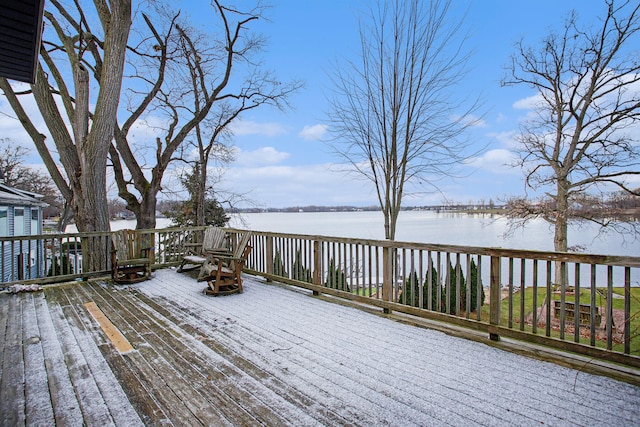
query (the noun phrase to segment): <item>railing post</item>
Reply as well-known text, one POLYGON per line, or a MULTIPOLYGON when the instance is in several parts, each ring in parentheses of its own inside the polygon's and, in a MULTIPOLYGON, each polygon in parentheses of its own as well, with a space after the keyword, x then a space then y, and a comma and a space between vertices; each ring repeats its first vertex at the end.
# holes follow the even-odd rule
MULTIPOLYGON (((500 323, 501 290, 501 281, 500 256, 491 256, 490 261, 490 325, 499 325, 500 323)), ((498 334, 494 332, 490 332, 490 339, 498 342, 500 338, 498 334)))
MULTIPOLYGON (((313 245, 314 260, 313 277, 313 284, 317 286, 322 286, 323 257, 322 248, 322 242, 314 240, 313 245)), ((319 292, 313 290, 313 296, 318 296, 319 292)))
MULTIPOLYGON (((80 244, 82 256, 81 261, 81 268, 83 274, 88 273, 90 269, 89 266, 90 257, 88 256, 90 244, 88 240, 90 238, 82 235, 80 244)), ((61 245, 62 247, 62 242, 61 245)))
POLYGON ((21 243, 20 251, 17 257, 17 263, 18 267, 17 270, 17 274, 18 280, 24 280, 25 278, 25 259, 24 254, 22 251, 22 241, 21 243))
MULTIPOLYGON (((274 270, 274 266, 273 237, 271 236, 266 236, 265 259, 265 265, 266 273, 273 276, 274 270)), ((267 279, 268 283, 272 279, 267 279)))
MULTIPOLYGON (((388 302, 392 300, 393 278, 393 270, 392 266, 393 258, 393 249, 389 247, 383 247, 383 276, 382 297, 383 301, 388 301, 388 302)), ((385 314, 391 314, 391 309, 385 307, 383 310, 385 314)))

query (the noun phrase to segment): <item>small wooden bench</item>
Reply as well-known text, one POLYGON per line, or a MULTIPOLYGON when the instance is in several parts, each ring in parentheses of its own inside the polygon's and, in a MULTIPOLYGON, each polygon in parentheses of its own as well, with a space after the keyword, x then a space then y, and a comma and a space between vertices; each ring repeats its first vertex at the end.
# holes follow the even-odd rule
MULTIPOLYGON (((586 304, 580 304, 579 307, 578 314, 580 323, 590 325, 591 323, 591 306, 586 304)), ((576 305, 572 302, 565 302, 565 313, 566 319, 571 320, 575 319, 576 305)), ((561 300, 554 300, 554 316, 559 319, 561 315, 561 300)), ((601 314, 598 307, 594 307, 595 315, 595 322, 596 326, 600 325, 602 318, 601 314)))

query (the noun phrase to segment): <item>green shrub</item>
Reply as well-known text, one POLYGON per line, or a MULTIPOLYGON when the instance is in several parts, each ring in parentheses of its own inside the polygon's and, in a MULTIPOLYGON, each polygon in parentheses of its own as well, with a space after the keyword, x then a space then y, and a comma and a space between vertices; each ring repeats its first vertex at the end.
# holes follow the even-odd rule
MULTIPOLYGON (((427 309, 429 308, 429 304, 428 272, 425 276, 424 282, 419 284, 416 272, 413 272, 406 280, 402 291, 399 298, 399 302, 406 305, 411 305, 415 307, 420 307, 420 286, 423 286, 423 295, 422 308, 427 309), (411 291, 413 287, 413 298, 411 291)), ((431 309, 434 311, 440 311, 443 305, 441 304, 443 293, 441 290, 441 285, 439 284, 437 271, 432 264, 431 271, 432 278, 431 281, 431 309), (440 292, 440 300, 437 298, 440 292)))
POLYGON ((279 251, 276 251, 276 253, 274 257, 273 266, 273 273, 278 276, 287 277, 289 277, 288 272, 287 272, 279 251))
POLYGON ((302 254, 299 249, 296 253, 296 257, 293 264, 293 268, 292 277, 293 279, 309 283, 312 283, 312 276, 311 271, 304 266, 302 258, 302 254))
POLYGON ((336 267, 333 257, 329 262, 327 277, 325 281, 324 286, 329 288, 336 289, 348 292, 351 292, 350 288, 347 281, 345 272, 338 267, 336 267))

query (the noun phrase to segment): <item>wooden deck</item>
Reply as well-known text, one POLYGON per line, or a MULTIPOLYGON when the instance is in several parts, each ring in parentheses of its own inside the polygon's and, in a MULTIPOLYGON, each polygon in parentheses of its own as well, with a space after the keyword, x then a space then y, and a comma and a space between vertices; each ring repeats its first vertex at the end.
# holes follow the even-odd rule
POLYGON ((115 286, 104 280, 48 287, 42 292, 0 295, 0 425, 265 425, 396 426, 422 425, 640 425, 640 387, 517 355, 488 345, 397 322, 372 313, 315 298, 306 293, 264 283, 248 276, 242 294, 214 298, 202 294, 203 286, 188 275, 160 269, 150 281, 130 286, 115 286))

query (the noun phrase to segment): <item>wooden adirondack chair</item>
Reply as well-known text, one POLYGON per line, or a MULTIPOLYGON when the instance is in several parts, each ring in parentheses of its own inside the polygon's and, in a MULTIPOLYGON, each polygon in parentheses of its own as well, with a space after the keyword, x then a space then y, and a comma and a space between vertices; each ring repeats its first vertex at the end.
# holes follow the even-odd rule
POLYGON ((222 229, 218 227, 209 227, 205 229, 202 244, 195 244, 195 250, 190 249, 188 253, 184 256, 181 264, 177 270, 178 272, 189 271, 202 266, 207 260, 208 255, 215 253, 223 253, 228 252, 225 244, 226 236, 226 232, 222 229))
POLYGON ((246 232, 240 239, 232 255, 216 254, 210 255, 201 269, 198 281, 206 281, 208 285, 204 290, 207 295, 219 296, 242 292, 242 269, 252 248, 249 243, 252 233, 246 232))
POLYGON ((137 231, 133 230, 120 230, 112 233, 112 250, 111 257, 112 279, 118 283, 134 283, 149 279, 151 276, 151 267, 153 260, 153 253, 151 245, 143 244, 142 234, 137 231))

